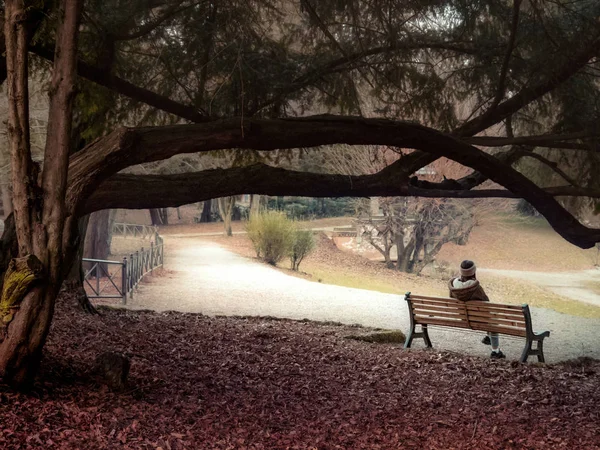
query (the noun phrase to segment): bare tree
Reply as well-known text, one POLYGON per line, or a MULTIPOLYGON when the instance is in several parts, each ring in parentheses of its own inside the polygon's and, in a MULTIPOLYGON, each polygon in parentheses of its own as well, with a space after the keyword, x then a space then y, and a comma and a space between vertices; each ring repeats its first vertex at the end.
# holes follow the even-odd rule
POLYGON ((225 236, 233 236, 231 224, 233 213, 236 201, 236 196, 230 196, 218 198, 218 202, 219 212, 224 223, 224 232, 225 236))
POLYGON ((381 204, 383 213, 383 217, 375 217, 364 214, 357 219, 361 235, 365 237, 371 245, 383 255, 387 266, 405 272, 419 274, 423 268, 432 262, 444 244, 451 242, 461 245, 465 245, 474 226, 474 215, 468 209, 450 199, 427 199, 383 198, 381 204), (396 265, 393 264, 392 250, 396 251, 396 265))

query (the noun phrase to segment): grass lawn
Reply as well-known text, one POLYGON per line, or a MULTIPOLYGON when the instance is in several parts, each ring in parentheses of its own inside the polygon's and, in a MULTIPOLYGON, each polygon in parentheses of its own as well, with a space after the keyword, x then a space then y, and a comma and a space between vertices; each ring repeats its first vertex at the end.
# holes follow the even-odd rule
POLYGON ((598 295, 600 295, 600 282, 592 282, 594 281, 585 283, 586 287, 591 290, 598 295))

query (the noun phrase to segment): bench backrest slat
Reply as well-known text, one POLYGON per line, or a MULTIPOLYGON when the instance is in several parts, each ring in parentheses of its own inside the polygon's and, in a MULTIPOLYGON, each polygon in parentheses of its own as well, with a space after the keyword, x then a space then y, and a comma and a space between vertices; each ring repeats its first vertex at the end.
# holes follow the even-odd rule
POLYGON ((495 311, 508 314, 518 314, 522 315, 522 306, 510 305, 494 303, 479 301, 467 301, 468 308, 474 310, 480 309, 484 311, 495 311))
POLYGON ((481 311, 474 311, 468 310, 468 316, 471 320, 475 320, 481 322, 487 321, 491 323, 495 323, 512 322, 519 323, 522 325, 526 324, 522 312, 520 317, 512 315, 496 314, 492 314, 481 311))
POLYGON ((414 308, 412 312, 416 315, 428 316, 452 318, 457 319, 462 319, 466 320, 468 314, 455 311, 448 309, 444 311, 418 308, 414 308))
POLYGON ((471 329, 476 330, 498 333, 515 336, 526 337, 528 333, 524 327, 520 328, 501 326, 494 325, 474 322, 471 322, 471 329))
POLYGON ((419 316, 415 316, 414 319, 415 323, 419 324, 420 323, 430 325, 448 326, 453 327, 470 329, 469 323, 466 319, 464 320, 457 320, 440 318, 436 318, 419 316))
POLYGON ((491 325, 505 326, 509 326, 519 328, 525 328, 525 321, 517 321, 509 319, 493 317, 481 317, 477 316, 469 315, 469 321, 473 323, 477 322, 478 323, 487 323, 491 325))

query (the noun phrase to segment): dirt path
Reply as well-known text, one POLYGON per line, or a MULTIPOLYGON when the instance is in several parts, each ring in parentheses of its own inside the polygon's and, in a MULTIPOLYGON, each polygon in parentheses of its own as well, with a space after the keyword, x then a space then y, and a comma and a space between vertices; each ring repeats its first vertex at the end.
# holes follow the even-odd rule
POLYGON ((586 283, 600 283, 600 270, 595 269, 577 272, 569 272, 551 273, 526 271, 491 269, 478 269, 483 273, 487 273, 499 275, 517 279, 534 283, 555 293, 562 296, 591 304, 596 306, 600 306, 600 296, 586 286, 586 283))
MULTIPOLYGON (((201 238, 167 236, 165 240, 167 247, 165 266, 168 272, 164 276, 147 277, 147 281, 141 284, 139 291, 129 303, 129 307, 151 309, 159 311, 170 310, 201 313, 209 315, 238 315, 269 316, 320 321, 331 321, 375 327, 408 330, 409 321, 403 296, 317 283, 290 276, 270 267, 237 255, 201 238)), ((535 328, 539 331, 548 329, 552 334, 544 347, 548 363, 582 356, 600 357, 600 349, 597 345, 597 331, 600 326, 600 320, 574 317, 539 308, 532 311, 535 328)), ((434 346, 442 349, 484 356, 489 356, 489 348, 479 343, 482 334, 436 329, 430 332, 434 346)), ((518 359, 523 347, 522 340, 502 339, 502 348, 509 358, 518 359)), ((422 347, 417 342, 415 348, 422 347)))

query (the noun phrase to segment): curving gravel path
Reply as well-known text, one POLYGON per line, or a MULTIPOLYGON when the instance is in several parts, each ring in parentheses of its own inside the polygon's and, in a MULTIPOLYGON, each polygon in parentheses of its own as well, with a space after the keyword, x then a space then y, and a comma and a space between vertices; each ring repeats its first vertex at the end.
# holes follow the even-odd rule
MULTIPOLYGON (((128 300, 128 307, 135 309, 172 310, 210 315, 241 315, 264 316, 321 321, 334 321, 371 327, 408 330, 409 320, 403 296, 323 284, 287 275, 266 265, 242 257, 198 237, 180 237, 166 236, 165 241, 167 248, 165 263, 167 273, 161 276, 147 277, 132 300, 128 300)), ((554 362, 584 356, 600 358, 600 349, 597 338, 600 327, 600 319, 588 319, 570 316, 545 309, 534 308, 532 312, 535 331, 551 330, 551 337, 545 340, 546 362, 554 362)), ((441 349, 489 357, 489 348, 480 343, 482 333, 431 328, 430 335, 434 346, 441 349)), ((523 348, 523 341, 505 337, 501 342, 502 349, 509 359, 518 359, 523 348)), ((417 340, 412 347, 421 348, 422 344, 417 340)))

